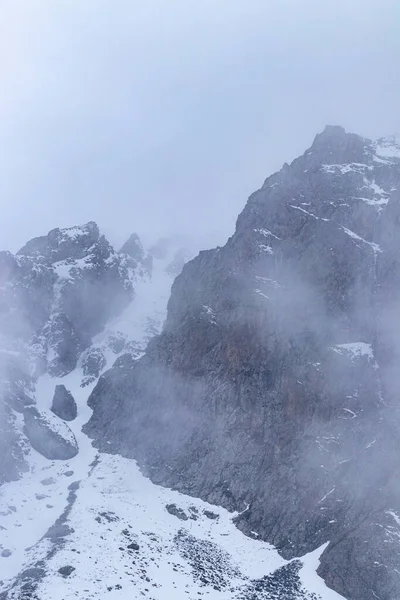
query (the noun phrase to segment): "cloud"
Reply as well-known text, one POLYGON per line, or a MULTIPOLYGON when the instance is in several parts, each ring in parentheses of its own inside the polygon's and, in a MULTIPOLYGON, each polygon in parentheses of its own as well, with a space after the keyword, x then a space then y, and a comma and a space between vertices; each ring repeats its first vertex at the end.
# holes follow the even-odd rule
POLYGON ((16 250, 28 238, 54 227, 95 219, 117 245, 135 229, 148 240, 164 233, 190 231, 210 243, 224 243, 248 195, 272 172, 304 150, 326 123, 338 123, 361 134, 376 136, 399 130, 400 84, 396 58, 400 49, 397 26, 400 9, 396 0, 377 3, 370 0, 339 1, 255 0, 148 0, 142 3, 135 0, 58 0, 56 4, 50 0, 4 0, 0 9, 0 137, 1 246, 16 250))

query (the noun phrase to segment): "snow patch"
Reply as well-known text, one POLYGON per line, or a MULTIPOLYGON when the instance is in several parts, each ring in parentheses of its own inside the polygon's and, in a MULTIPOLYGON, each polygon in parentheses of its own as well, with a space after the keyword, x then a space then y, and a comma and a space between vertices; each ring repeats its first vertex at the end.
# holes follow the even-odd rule
POLYGON ((262 244, 259 244, 258 246, 261 251, 271 255, 275 253, 274 252, 271 246, 262 244))
POLYGON ((379 157, 387 158, 392 159, 400 159, 400 135, 394 135, 392 136, 386 137, 378 139, 374 144, 375 153, 379 157))
POLYGON ((345 598, 326 586, 325 582, 317 575, 317 571, 320 565, 320 557, 329 544, 329 541, 323 545, 312 552, 309 553, 302 557, 303 566, 299 573, 300 578, 305 588, 311 590, 323 600, 339 600, 345 598))
POLYGON ((331 490, 324 495, 317 503, 318 504, 320 504, 329 496, 335 491, 335 485, 331 490))
POLYGON ((389 514, 395 521, 396 523, 400 528, 400 517, 396 512, 392 511, 386 511, 388 515, 389 514))
POLYGON ((321 217, 318 216, 298 206, 292 205, 289 206, 292 208, 298 210, 309 216, 310 216, 317 220, 321 220, 327 222, 329 221, 329 219, 321 217))
POLYGON ((69 228, 60 229, 60 232, 63 237, 72 239, 73 240, 77 239, 77 238, 90 233, 90 224, 86 224, 88 225, 76 226, 69 228))
POLYGON ((214 310, 210 307, 206 305, 202 305, 204 312, 207 316, 212 324, 217 324, 216 320, 216 314, 214 310))
POLYGON ((255 232, 259 233, 265 237, 273 236, 274 238, 279 240, 282 238, 280 238, 271 232, 271 231, 264 228, 259 228, 261 229, 254 229, 254 233, 255 232))
POLYGON ((268 296, 265 294, 259 289, 255 289, 254 292, 258 295, 264 298, 265 299, 270 300, 269 296, 268 296))
POLYGON ((340 354, 347 354, 353 359, 361 358, 362 356, 366 356, 371 362, 374 358, 372 347, 370 343, 360 342, 354 342, 352 343, 339 344, 332 347, 333 351, 340 354))
POLYGON ((324 164, 321 166, 321 170, 326 173, 335 173, 346 174, 350 172, 363 173, 374 168, 366 164, 358 163, 350 163, 348 164, 324 164))
POLYGON ((350 409, 348 408, 342 408, 343 411, 351 415, 351 419, 353 419, 357 417, 356 413, 350 409))
POLYGON ((339 227, 351 238, 366 244, 370 246, 372 249, 374 253, 381 252, 383 252, 382 251, 379 245, 373 242, 369 242, 351 230, 343 226, 339 227))
POLYGON ((275 280, 271 278, 268 278, 256 275, 255 278, 258 282, 268 285, 269 285, 274 288, 279 288, 281 287, 279 283, 275 280))

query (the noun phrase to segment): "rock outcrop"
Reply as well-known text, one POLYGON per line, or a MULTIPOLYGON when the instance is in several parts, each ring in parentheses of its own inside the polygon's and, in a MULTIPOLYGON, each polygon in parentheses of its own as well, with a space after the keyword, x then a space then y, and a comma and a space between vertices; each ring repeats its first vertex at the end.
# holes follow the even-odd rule
POLYGON ((151 255, 146 253, 140 240, 139 236, 134 232, 123 245, 119 252, 128 256, 135 261, 137 267, 142 270, 142 274, 146 273, 151 275, 153 263, 153 259, 151 255))
MULTIPOLYGON (((0 482, 16 479, 26 467, 25 458, 29 445, 16 424, 17 414, 24 412, 27 407, 35 405, 35 384, 37 377, 46 372, 54 376, 63 376, 71 372, 84 352, 90 352, 93 337, 100 332, 109 321, 121 313, 133 299, 135 283, 146 269, 139 260, 146 260, 145 252, 135 257, 115 251, 93 222, 66 229, 53 229, 48 235, 30 240, 15 256, 8 252, 0 252, 0 482)), ((74 418, 77 406, 58 389, 54 401, 54 412, 66 419, 74 418)), ((125 343, 124 337, 116 333, 106 346, 116 353, 121 351, 125 343)), ((86 370, 91 381, 94 360, 87 359, 86 370)), ((27 431, 32 429, 32 414, 28 411, 27 431)), ((95 376, 99 376, 100 364, 95 376)))
POLYGON ((51 460, 67 460, 73 458, 78 452, 78 446, 75 437, 69 427, 62 421, 55 416, 50 414, 45 414, 32 406, 24 410, 24 432, 33 448, 45 457, 51 460))
POLYGON ((61 384, 62 385, 56 385, 52 403, 51 410, 55 415, 62 419, 66 421, 70 421, 74 420, 77 416, 77 406, 73 396, 69 390, 67 390, 65 386, 61 384))
POLYGON ((236 231, 224 247, 204 252, 187 264, 174 283, 163 333, 150 342, 145 356, 138 361, 121 357, 111 370, 102 375, 88 402, 95 412, 86 428, 99 449, 136 458, 154 481, 239 511, 236 524, 246 533, 257 532, 261 538, 275 544, 285 558, 300 556, 328 542, 319 571, 329 585, 350 600, 394 600, 400 593, 400 495, 398 487, 399 423, 397 385, 400 261, 400 147, 395 139, 372 141, 329 126, 303 155, 267 179, 261 189, 251 196, 237 222, 236 231))

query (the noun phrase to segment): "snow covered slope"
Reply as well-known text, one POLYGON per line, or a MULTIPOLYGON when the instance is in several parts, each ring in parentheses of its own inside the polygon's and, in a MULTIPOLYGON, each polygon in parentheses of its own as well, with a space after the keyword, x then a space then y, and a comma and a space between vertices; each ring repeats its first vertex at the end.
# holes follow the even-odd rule
MULTIPOLYGON (((119 315, 111 319, 80 354, 75 368, 61 377, 45 372, 37 379, 33 401, 40 414, 66 437, 76 440, 79 452, 68 460, 49 460, 25 443, 27 470, 18 480, 5 483, 0 489, 0 598, 12 600, 29 598, 41 600, 149 598, 154 600, 191 599, 203 596, 213 599, 269 599, 285 597, 295 600, 321 598, 333 600, 341 597, 328 589, 316 573, 322 548, 298 561, 285 561, 272 546, 242 534, 233 523, 237 515, 194 498, 155 485, 143 476, 134 460, 98 453, 81 429, 92 415, 86 401, 98 379, 120 356, 129 352, 135 360, 144 354, 148 339, 161 331, 174 274, 188 253, 169 245, 153 255, 152 268, 133 277, 134 298, 119 315), (50 411, 56 386, 62 385, 70 392, 77 406, 77 417, 66 424, 50 411)), ((13 411, 20 437, 24 439, 24 419, 21 413, 13 411)), ((58 263, 58 275, 64 279, 70 277, 71 267, 67 271, 58 263)))
MULTIPOLYGON (((8 590, 8 599, 20 599, 26 591, 34 598, 60 600, 102 598, 118 599, 143 597, 156 600, 194 599, 200 596, 219 600, 289 598, 293 600, 323 598, 327 600, 340 599, 339 595, 328 589, 315 572, 322 549, 300 561, 285 562, 271 546, 244 536, 232 522, 233 515, 224 510, 153 484, 142 476, 134 462, 117 456, 101 455, 94 458, 88 471, 81 481, 75 480, 77 473, 73 473, 68 499, 57 523, 25 553, 24 565, 17 578, 5 582, 2 587, 8 590)), ((48 487, 48 497, 43 502, 52 503, 54 495, 64 496, 64 487, 56 482, 48 487)))

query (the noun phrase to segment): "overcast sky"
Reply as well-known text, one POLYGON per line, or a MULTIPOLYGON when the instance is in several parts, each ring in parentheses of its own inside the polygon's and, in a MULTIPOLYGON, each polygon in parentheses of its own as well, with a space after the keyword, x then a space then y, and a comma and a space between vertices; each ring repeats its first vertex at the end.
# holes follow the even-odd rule
POLYGON ((305 150, 325 124, 342 124, 346 129, 371 137, 400 132, 400 1, 394 0, 140 0, 0 0, 0 247, 15 251, 29 238, 54 228, 95 220, 117 245, 134 230, 147 240, 173 232, 190 232, 212 244, 221 243, 233 230, 236 217, 251 192, 258 188, 269 174, 305 150))

